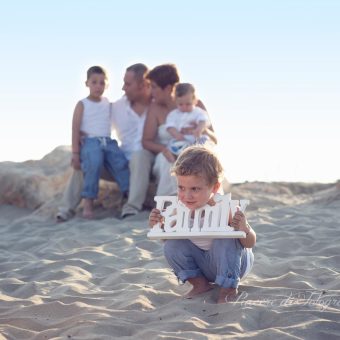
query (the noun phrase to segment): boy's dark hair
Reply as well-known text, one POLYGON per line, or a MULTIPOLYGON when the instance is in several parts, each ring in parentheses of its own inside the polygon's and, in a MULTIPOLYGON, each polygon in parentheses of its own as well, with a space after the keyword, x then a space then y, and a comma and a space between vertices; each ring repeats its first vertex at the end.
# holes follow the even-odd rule
POLYGON ((132 65, 126 68, 127 73, 128 71, 133 72, 137 81, 141 81, 145 78, 148 71, 148 70, 147 66, 141 63, 137 63, 132 65))
POLYGON ((147 77, 150 81, 154 81, 159 87, 163 89, 167 86, 169 85, 173 86, 179 82, 179 77, 177 69, 175 65, 171 64, 164 64, 155 67, 148 73, 147 77))
POLYGON ((195 98, 195 89, 193 85, 189 83, 180 83, 176 85, 175 94, 176 97, 181 97, 186 95, 189 93, 191 93, 195 98))
POLYGON ((105 70, 105 69, 100 66, 94 66, 90 67, 87 71, 87 80, 89 79, 92 74, 102 74, 106 77, 104 78, 107 79, 107 74, 105 70))
POLYGON ((223 174, 223 168, 218 158, 215 153, 206 146, 197 144, 188 147, 181 152, 171 170, 171 174, 178 176, 197 176, 201 177, 205 179, 208 185, 213 185, 222 180, 223 174))

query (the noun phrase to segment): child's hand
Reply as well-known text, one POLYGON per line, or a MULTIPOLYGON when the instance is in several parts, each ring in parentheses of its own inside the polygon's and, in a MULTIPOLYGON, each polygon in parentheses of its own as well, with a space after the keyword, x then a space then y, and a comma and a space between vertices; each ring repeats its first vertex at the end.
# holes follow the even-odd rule
POLYGON ((246 235, 249 231, 249 227, 248 227, 246 218, 243 212, 238 209, 239 210, 235 213, 231 223, 231 227, 232 227, 237 231, 242 231, 246 233, 246 235))
POLYGON ((209 206, 215 206, 216 204, 215 199, 214 201, 214 197, 215 196, 211 197, 207 203, 209 206))
POLYGON ((202 134, 202 130, 200 129, 196 129, 194 130, 193 131, 193 136, 198 139, 199 138, 200 138, 202 134))
POLYGON ((73 153, 72 155, 71 166, 76 170, 80 170, 81 168, 80 158, 79 154, 73 153))
POLYGON ((180 133, 182 133, 184 135, 193 135, 193 131, 197 128, 197 124, 193 121, 194 122, 190 122, 188 127, 181 128, 180 133))
POLYGON ((161 213, 158 209, 154 208, 151 212, 149 216, 149 226, 152 227, 156 224, 160 222, 161 223, 163 223, 164 219, 164 218, 161 214, 161 213))
POLYGON ((215 206, 216 204, 217 203, 221 201, 222 199, 221 200, 222 195, 218 193, 215 194, 211 197, 207 203, 210 206, 215 206))
POLYGON ((182 141, 185 140, 185 136, 183 134, 179 133, 178 134, 176 137, 177 142, 178 141, 182 141))

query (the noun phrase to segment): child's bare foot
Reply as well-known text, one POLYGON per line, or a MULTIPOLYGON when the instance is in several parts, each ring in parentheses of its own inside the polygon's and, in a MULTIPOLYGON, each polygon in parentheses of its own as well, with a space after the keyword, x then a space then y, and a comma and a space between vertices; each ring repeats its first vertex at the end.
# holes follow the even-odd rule
POLYGON ((84 200, 83 217, 87 219, 92 219, 93 217, 93 201, 90 199, 86 199, 84 200))
POLYGON ((218 304, 223 303, 234 301, 238 293, 238 292, 237 288, 225 288, 221 287, 219 293, 217 301, 218 304))
POLYGON ((212 289, 213 287, 209 284, 208 280, 204 277, 195 277, 197 278, 192 278, 188 279, 188 282, 193 286, 191 290, 186 294, 185 293, 184 298, 190 299, 195 296, 206 292, 212 289))

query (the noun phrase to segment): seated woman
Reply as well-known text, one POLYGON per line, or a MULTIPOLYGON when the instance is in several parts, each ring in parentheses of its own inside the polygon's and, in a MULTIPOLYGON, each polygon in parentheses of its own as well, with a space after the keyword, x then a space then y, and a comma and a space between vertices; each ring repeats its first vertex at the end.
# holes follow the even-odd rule
MULTIPOLYGON (((175 159, 175 157, 168 147, 169 143, 172 138, 165 125, 168 114, 172 111, 177 108, 174 90, 176 85, 179 81, 178 73, 175 65, 169 64, 165 64, 156 67, 149 72, 147 76, 151 84, 151 91, 153 99, 145 122, 142 143, 144 148, 155 154, 155 161, 152 169, 152 173, 156 178, 158 184, 156 196, 172 195, 176 195, 177 191, 177 186, 176 179, 170 173, 170 169, 175 159)), ((218 142, 211 126, 203 131, 214 143, 218 142)), ((187 128, 180 131, 184 134, 192 134, 196 127, 194 124, 191 128, 187 128)), ((196 105, 205 110, 203 103, 199 99, 196 105)))

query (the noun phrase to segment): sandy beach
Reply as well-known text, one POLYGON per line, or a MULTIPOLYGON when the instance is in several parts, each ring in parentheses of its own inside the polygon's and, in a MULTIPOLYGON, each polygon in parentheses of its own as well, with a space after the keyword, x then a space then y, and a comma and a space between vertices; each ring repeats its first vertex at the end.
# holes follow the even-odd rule
POLYGON ((53 217, 63 188, 69 175, 67 149, 58 148, 41 161, 20 163, 0 162, 0 339, 174 339, 340 339, 340 333, 340 189, 339 184, 269 183, 258 182, 235 184, 231 186, 232 197, 250 199, 246 217, 257 233, 258 241, 254 249, 255 263, 252 272, 241 283, 237 302, 220 305, 215 304, 217 289, 190 300, 182 299, 181 295, 189 289, 188 284, 179 285, 164 259, 161 242, 148 240, 146 236, 148 212, 122 220, 116 219, 110 207, 97 207, 98 218, 91 221, 81 219, 81 210, 71 221, 57 224, 53 217))

